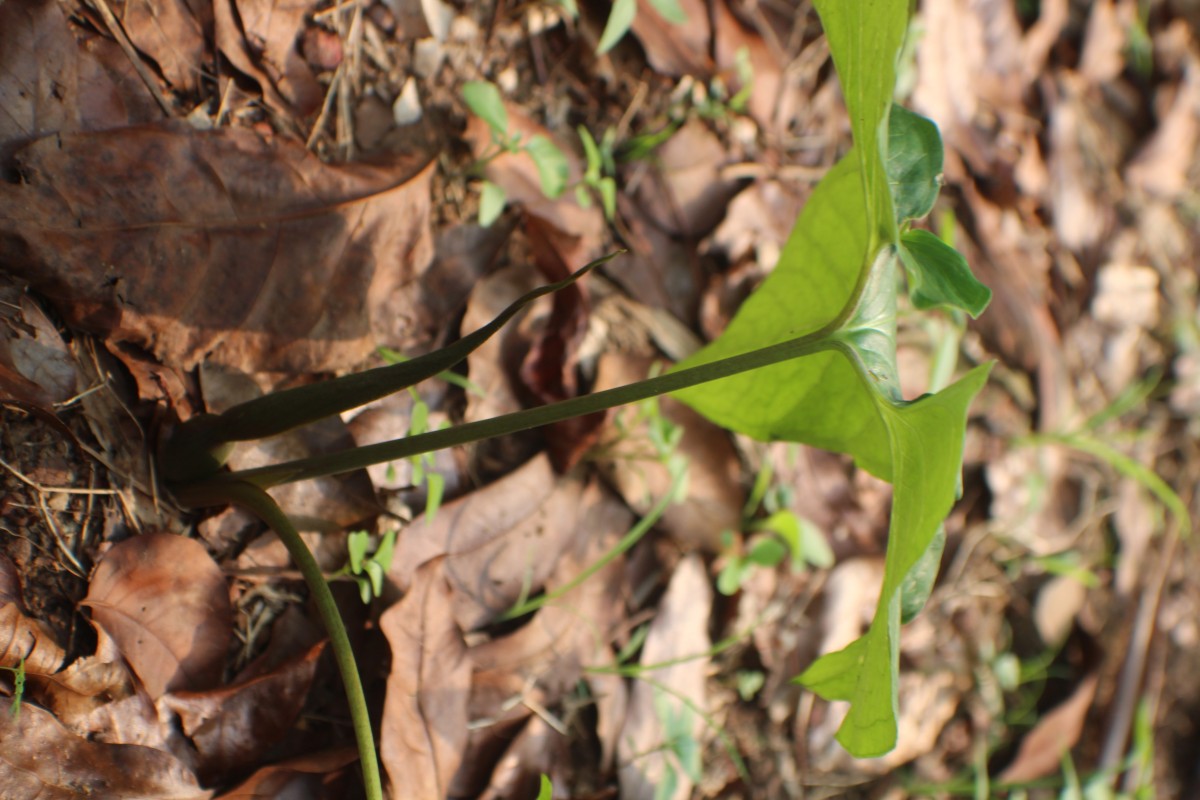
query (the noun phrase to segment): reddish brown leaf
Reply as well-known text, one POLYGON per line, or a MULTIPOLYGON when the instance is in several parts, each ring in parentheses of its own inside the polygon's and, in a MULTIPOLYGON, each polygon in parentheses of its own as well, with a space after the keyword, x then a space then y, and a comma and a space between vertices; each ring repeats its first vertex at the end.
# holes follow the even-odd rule
POLYGON ((176 689, 205 689, 217 683, 232 633, 232 614, 223 573, 197 541, 170 534, 146 534, 129 539, 112 547, 96 567, 84 605, 91 608, 94 620, 110 634, 152 698, 176 689))
POLYGON ((76 394, 77 373, 74 359, 56 328, 37 305, 16 286, 4 281, 0 286, 0 400, 11 400, 48 410, 56 403, 64 402, 76 394))
POLYGON ((523 591, 542 586, 554 570, 558 558, 575 536, 582 486, 577 478, 555 476, 544 453, 492 484, 467 495, 441 508, 432 524, 423 517, 402 531, 388 577, 403 589, 409 586, 419 566, 445 555, 444 574, 454 590, 451 596, 455 618, 462 629, 472 629, 488 622, 515 603, 523 591))
POLYGON ((427 564, 416 573, 409 593, 380 617, 380 627, 391 645, 392 659, 380 735, 380 756, 395 796, 423 800, 439 800, 447 796, 447 788, 460 762, 467 739, 468 703, 472 666, 459 628, 452 615, 451 590, 444 573, 445 562, 440 559, 427 564))
POLYGON ((326 165, 295 142, 236 128, 201 132, 165 125, 39 140, 22 150, 17 158, 24 183, 0 185, 0 259, 55 301, 73 324, 142 345, 167 363, 188 368, 206 358, 245 370, 324 371, 360 361, 380 341, 392 342, 405 320, 396 318, 394 306, 429 262, 428 181, 432 173, 425 160, 409 159, 388 165, 326 165))
POLYGON ((80 800, 103 797, 113 800, 201 800, 213 794, 199 788, 194 775, 170 754, 146 747, 92 742, 68 732, 48 711, 26 704, 18 717, 5 713, 0 715, 0 780, 5 800, 80 800))
POLYGON ((179 692, 163 695, 158 706, 177 715, 182 730, 197 750, 197 773, 209 784, 218 777, 255 764, 282 736, 293 724, 302 707, 313 679, 318 659, 326 644, 322 641, 301 656, 286 663, 270 673, 243 683, 205 692, 179 692))

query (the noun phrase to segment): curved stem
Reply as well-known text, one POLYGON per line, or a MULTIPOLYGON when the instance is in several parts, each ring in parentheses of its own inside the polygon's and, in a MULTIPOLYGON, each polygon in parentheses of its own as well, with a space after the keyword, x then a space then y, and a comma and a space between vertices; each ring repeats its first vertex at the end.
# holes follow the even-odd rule
POLYGON ((369 714, 361 681, 348 635, 329 587, 315 559, 288 518, 273 499, 262 489, 250 483, 238 481, 223 483, 219 489, 225 501, 239 505, 257 516, 277 533, 298 567, 312 595, 323 623, 330 638, 333 651, 344 685, 359 753, 367 800, 383 800, 381 779, 369 714))

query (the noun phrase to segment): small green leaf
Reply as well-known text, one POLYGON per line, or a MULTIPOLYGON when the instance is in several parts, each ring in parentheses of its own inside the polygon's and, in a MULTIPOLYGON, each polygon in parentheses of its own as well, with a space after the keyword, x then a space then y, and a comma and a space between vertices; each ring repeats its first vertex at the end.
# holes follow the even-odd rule
POLYGON ((425 514, 427 524, 433 523, 442 502, 444 487, 444 477, 438 472, 430 471, 426 477, 427 496, 425 514))
POLYGON ((489 127, 498 141, 503 141, 507 138, 508 126, 508 115, 501 94, 494 84, 484 81, 468 81, 463 85, 462 96, 470 111, 485 122, 489 127))
POLYGON ((799 518, 800 524, 800 536, 801 550, 806 561, 813 566, 820 569, 830 568, 834 562, 834 555, 821 529, 813 522, 805 518, 799 518))
MULTIPOLYGON (((549 777, 545 774, 541 774, 538 794, 536 800, 552 800, 553 796, 553 786, 549 777)), ((571 2, 573 6, 573 0, 571 2)))
POLYGON ((742 557, 730 557, 718 575, 717 582, 717 590, 724 596, 731 596, 737 593, 751 568, 749 561, 742 557))
POLYGON ((364 605, 370 604, 372 597, 370 584, 368 580, 360 576, 355 576, 355 580, 359 590, 361 600, 364 605))
POLYGON ((602 163, 601 153, 598 145, 586 127, 579 125, 577 131, 585 152, 586 166, 584 181, 590 183, 594 183, 598 181, 601 175, 602 163))
POLYGON ((597 47, 597 54, 605 54, 610 50, 621 40, 631 27, 637 13, 637 0, 614 0, 609 16, 597 47))
POLYGON ((890 112, 888 129, 886 170, 895 208, 896 220, 900 222, 922 218, 931 211, 939 193, 944 157, 943 145, 936 125, 930 120, 898 105, 893 105, 890 112))
POLYGON ((772 536, 763 536, 756 541, 748 553, 747 558, 752 563, 766 567, 773 567, 782 562, 788 553, 786 545, 777 538, 772 536))
POLYGON ((765 683, 765 676, 763 672, 758 670, 739 670, 736 674, 736 686, 739 695, 743 701, 749 701, 758 693, 765 683))
MULTIPOLYGON (((385 572, 382 566, 378 563, 372 560, 365 563, 364 568, 370 583, 370 587, 373 594, 376 597, 380 596, 383 586, 383 580, 385 572)), ((363 602, 370 602, 368 598, 363 602)))
POLYGON ((599 180, 598 186, 606 219, 611 221, 615 218, 616 204, 616 187, 615 180, 611 177, 604 177, 599 180))
POLYGON ((413 406, 410 417, 409 431, 407 435, 411 436, 423 433, 428 430, 428 419, 429 407, 424 401, 417 401, 413 406))
POLYGON ((379 547, 372 556, 372 560, 382 566, 385 571, 390 568, 392 561, 398 532, 395 528, 386 532, 383 537, 379 547))
POLYGON ((538 171, 543 194, 550 199, 556 199, 565 189, 569 180, 569 162, 561 149, 543 135, 538 134, 531 137, 524 148, 533 160, 538 171))
POLYGON ((665 20, 673 24, 680 25, 684 24, 688 21, 688 17, 677 0, 650 0, 650 4, 659 15, 665 20))
POLYGON ((484 227, 490 227, 499 217, 503 211, 507 201, 506 194, 503 188, 489 180, 482 183, 479 212, 479 224, 484 227))
POLYGON ((991 299, 991 290, 975 278, 962 254, 927 230, 908 230, 903 236, 899 249, 900 257, 907 270, 911 287, 910 291, 914 305, 922 309, 945 306, 961 309, 976 318, 984 311, 991 299))
POLYGON ((575 195, 577 204, 583 209, 591 208, 593 201, 586 185, 580 184, 575 187, 575 195))
POLYGON ((362 570, 362 566, 369 542, 369 535, 364 531, 356 531, 348 534, 347 541, 347 546, 351 571, 354 574, 359 574, 362 570))

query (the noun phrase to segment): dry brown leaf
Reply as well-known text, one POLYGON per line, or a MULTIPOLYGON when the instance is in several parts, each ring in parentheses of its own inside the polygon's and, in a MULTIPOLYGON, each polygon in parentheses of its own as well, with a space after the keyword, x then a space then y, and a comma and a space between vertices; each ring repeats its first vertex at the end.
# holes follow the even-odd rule
POLYGON ((0 123, 0 165, 8 170, 11 153, 27 142, 49 134, 102 129, 162 119, 162 112, 139 79, 130 70, 126 58, 115 44, 101 38, 78 42, 68 23, 60 0, 34 0, 0 4, 0 123))
POLYGON ((323 100, 324 92, 297 46, 305 30, 305 17, 312 12, 311 4, 292 0, 236 0, 237 15, 241 23, 248 49, 270 81, 299 114, 306 115, 316 110, 323 100))
POLYGON ((427 265, 430 248, 428 221, 430 170, 424 160, 404 159, 389 165, 325 165, 296 142, 235 128, 203 132, 167 125, 40 139, 16 156, 23 183, 0 185, 0 260, 54 301, 72 324, 145 347, 166 363, 190 368, 205 358, 244 370, 327 371, 359 362, 379 341, 394 342, 406 322, 395 307, 427 265))
POLYGON ((18 717, 0 713, 0 784, 3 788, 5 800, 81 800, 101 797, 113 800, 202 800, 212 796, 212 792, 200 789, 194 775, 170 754, 138 745, 107 744, 89 741, 70 733, 48 712, 36 706, 26 704, 18 717))
POLYGON ((707 5, 703 0, 680 0, 679 5, 687 17, 686 23, 678 24, 664 19, 647 0, 638 0, 638 8, 631 29, 643 47, 647 60, 657 73, 678 77, 688 75, 706 78, 713 73, 713 63, 709 55, 712 33, 707 5))
POLYGON ((388 578, 403 590, 408 588, 420 566, 445 555, 444 575, 454 590, 451 596, 455 620, 466 631, 488 622, 515 603, 523 592, 542 586, 554 571, 559 557, 575 536, 582 485, 576 477, 555 475, 544 453, 508 475, 441 508, 432 524, 423 516, 401 532, 388 578))
POLYGON ((721 167, 729 161, 729 156, 720 141, 700 119, 692 118, 655 151, 657 168, 653 178, 642 182, 637 193, 638 205, 662 230, 677 236, 700 237, 712 230, 724 215, 729 202, 739 189, 739 183, 721 178, 721 167))
POLYGON ((1200 60, 1190 51, 1187 56, 1182 85, 1151 136, 1126 169, 1126 179, 1131 186, 1153 197, 1169 201, 1175 201, 1195 192, 1195 183, 1188 177, 1195 174, 1196 154, 1200 146, 1200 60))
POLYGON ((199 542, 170 534, 143 534, 114 545, 96 566, 84 605, 92 610, 93 619, 109 633, 153 699, 176 689, 201 690, 217 684, 232 634, 232 612, 223 573, 199 542))
POLYGON ((183 733, 196 748, 196 773, 207 783, 214 783, 216 778, 252 766, 291 728, 305 701, 325 642, 321 642, 299 657, 284 664, 269 673, 241 683, 206 692, 178 692, 165 694, 158 702, 158 708, 176 716, 183 733))
MULTIPOLYGON (((740 462, 728 434, 682 404, 667 396, 657 400, 664 418, 682 427, 683 431, 677 452, 688 459, 687 497, 667 509, 658 526, 678 541, 710 550, 719 549, 721 532, 739 530, 745 497, 740 482, 740 462)), ((602 444, 599 452, 607 475, 630 506, 643 515, 668 492, 672 480, 666 467, 657 457, 646 435, 647 421, 635 424, 637 409, 617 410, 604 433, 607 444, 602 444), (618 416, 626 420, 621 427, 615 422, 618 416)), ((644 379, 648 373, 652 360, 610 352, 600 357, 594 390, 598 391, 644 379)))
MULTIPOLYGON (((566 593, 537 611, 527 623, 514 632, 472 646, 469 657, 474 666, 469 711, 475 724, 462 765, 450 789, 453 796, 478 796, 492 779, 495 754, 509 747, 515 730, 535 712, 548 718, 584 676, 584 668, 591 664, 610 664, 613 659, 611 644, 622 619, 623 597, 628 593, 624 559, 618 557, 566 593)), ((548 592, 565 585, 606 554, 627 530, 634 519, 626 507, 598 482, 590 483, 581 500, 580 523, 570 547, 547 586, 548 592)), ((608 762, 624 715, 623 687, 617 678, 614 702, 603 702, 604 722, 610 735, 608 762)))
POLYGON ((211 31, 213 22, 211 4, 181 0, 157 0, 151 3, 140 0, 125 0, 119 16, 121 24, 130 40, 138 50, 153 59, 169 83, 176 89, 188 92, 197 90, 206 68, 206 31, 211 31))
POLYGON ((380 731, 380 756, 394 796, 424 800, 440 800, 447 796, 447 788, 459 766, 467 740, 468 705, 472 666, 462 635, 452 613, 452 591, 446 580, 445 561, 441 559, 425 564, 413 578, 409 593, 380 617, 380 628, 387 638, 393 655, 380 731))
POLYGON ((358 751, 350 746, 320 753, 302 756, 267 766, 258 770, 239 786, 219 796, 217 800, 278 800, 283 797, 289 800, 341 800, 347 796, 344 789, 336 785, 345 768, 358 759, 358 751))
POLYGON ((1057 773, 1061 766, 1063 755, 1079 741, 1083 726, 1097 689, 1098 677, 1092 674, 1083 680, 1068 699, 1041 717, 1032 730, 1023 738, 1014 761, 998 777, 999 781, 1007 783, 1024 783, 1057 773))
POLYGON ((65 652, 55 641, 54 635, 44 624, 23 614, 16 602, 10 602, 0 607, 0 667, 15 668, 22 662, 27 675, 52 675, 60 669, 65 658, 65 652))
POLYGON ((56 403, 62 403, 74 396, 77 390, 77 370, 74 359, 58 331, 37 304, 6 279, 0 285, 0 400, 12 400, 47 410, 56 403))
MULTIPOLYGON (((630 800, 654 800, 671 755, 661 749, 666 742, 664 722, 659 713, 659 706, 670 710, 666 713, 691 715, 691 735, 700 741, 705 727, 702 718, 684 705, 679 696, 686 697, 696 708, 707 709, 705 683, 710 659, 705 653, 711 645, 708 630, 712 599, 712 590, 708 575, 700 558, 692 555, 683 559, 676 568, 646 638, 640 661, 643 666, 683 658, 688 660, 650 671, 634 685, 629 704, 628 716, 618 741, 619 777, 622 798, 630 800)), ((691 796, 691 779, 676 765, 678 784, 672 799, 679 800, 691 796)))
POLYGON ((629 198, 623 194, 618 197, 618 207, 629 228, 623 237, 629 252, 619 255, 605 266, 606 274, 623 287, 629 296, 652 308, 667 310, 680 320, 688 322, 696 318, 699 299, 704 283, 700 261, 696 256, 695 248, 678 241, 643 216, 629 198))

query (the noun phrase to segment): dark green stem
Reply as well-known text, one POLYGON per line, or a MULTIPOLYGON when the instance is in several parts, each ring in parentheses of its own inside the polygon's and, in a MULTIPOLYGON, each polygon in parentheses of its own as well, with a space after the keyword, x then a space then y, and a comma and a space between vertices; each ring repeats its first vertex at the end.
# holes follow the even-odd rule
POLYGON ((258 517, 278 534, 301 573, 312 595, 331 642, 332 648, 344 685, 359 753, 367 800, 383 800, 381 778, 372 729, 364 692, 349 638, 330 589, 317 563, 295 528, 273 499, 262 488, 243 481, 229 481, 222 483, 212 498, 212 504, 230 502, 241 506, 258 517))
POLYGON ((247 481, 265 488, 285 483, 342 473, 419 454, 525 430, 635 402, 821 351, 846 348, 844 344, 819 331, 808 335, 746 353, 670 373, 635 383, 540 407, 405 438, 275 465, 218 475, 190 486, 186 484, 175 488, 176 497, 184 504, 195 506, 193 490, 230 481, 247 481))

